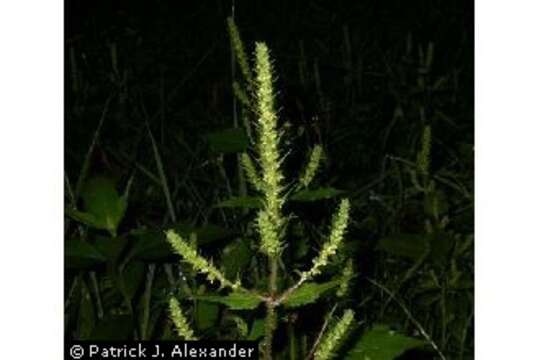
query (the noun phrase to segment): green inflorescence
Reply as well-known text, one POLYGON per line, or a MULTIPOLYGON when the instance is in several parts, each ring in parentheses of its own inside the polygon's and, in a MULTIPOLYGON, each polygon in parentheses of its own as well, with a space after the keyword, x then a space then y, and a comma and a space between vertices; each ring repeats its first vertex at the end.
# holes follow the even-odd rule
POLYGON ((432 139, 431 126, 426 126, 423 131, 421 142, 421 148, 417 156, 417 166, 421 174, 425 176, 429 175, 430 167, 431 147, 432 139))
POLYGON ((166 231, 166 238, 177 254, 183 257, 185 261, 192 265, 195 270, 202 274, 205 274, 210 283, 218 281, 222 287, 229 287, 235 290, 240 289, 240 284, 238 281, 234 283, 226 279, 224 275, 212 264, 207 260, 198 254, 196 249, 191 245, 186 242, 183 238, 172 230, 166 231))
POLYGON ((227 26, 231 43, 231 46, 235 54, 235 57, 242 73, 244 77, 248 84, 251 84, 252 80, 252 76, 247 57, 244 47, 239 31, 232 17, 227 18, 227 26))
MULTIPOLYGON (((231 41, 238 63, 245 78, 249 96, 237 82, 233 84, 234 93, 243 105, 251 111, 256 130, 254 159, 247 153, 243 153, 239 158, 248 182, 261 196, 262 207, 258 211, 255 221, 260 241, 259 248, 268 258, 268 288, 266 293, 242 288, 239 279, 234 283, 230 281, 210 262, 198 254, 196 247, 187 242, 172 230, 166 232, 167 240, 175 251, 200 274, 204 274, 211 283, 218 282, 221 288, 229 288, 238 293, 250 294, 265 303, 266 311, 264 345, 263 355, 265 359, 272 359, 272 348, 273 336, 278 324, 278 308, 307 281, 319 274, 337 252, 342 244, 349 220, 350 204, 348 199, 342 199, 332 219, 329 234, 319 253, 314 259, 311 269, 300 273, 300 278, 294 285, 283 291, 279 291, 278 280, 279 258, 285 246, 286 222, 287 217, 281 213, 287 197, 284 176, 281 167, 283 160, 280 150, 280 137, 273 85, 273 70, 268 47, 263 43, 256 43, 253 75, 249 68, 243 45, 233 21, 229 18, 228 23, 231 41)), ((324 339, 316 353, 316 359, 326 359, 343 336, 353 318, 353 312, 348 309, 343 317, 324 339)), ((316 145, 311 151, 305 168, 296 184, 291 185, 290 190, 297 191, 310 185, 315 177, 323 157, 323 151, 321 145, 316 145)), ((185 338, 193 337, 177 302, 171 301, 171 312, 178 333, 185 338)), ((352 263, 348 262, 342 277, 346 284, 352 277, 352 263)), ((247 331, 245 323, 238 322, 240 333, 246 335, 247 331)), ((345 283, 338 292, 344 293, 348 290, 345 283)))
POLYGON ((348 199, 343 199, 340 204, 338 210, 333 219, 329 238, 323 246, 318 256, 314 259, 312 268, 308 271, 302 274, 302 278, 308 279, 321 273, 321 268, 327 265, 330 257, 335 255, 343 240, 349 219, 350 203, 348 199))
POLYGON ((309 160, 303 173, 299 180, 299 182, 304 188, 308 187, 314 178, 320 165, 322 158, 323 153, 322 146, 316 145, 311 152, 309 160))
POLYGON ((198 340, 194 335, 194 333, 189 324, 181 309, 180 305, 177 299, 171 297, 169 301, 169 309, 172 320, 177 332, 179 336, 186 340, 198 340))
POLYGON ((319 345, 314 355, 314 360, 326 360, 335 357, 335 349, 342 343, 349 328, 351 324, 354 319, 354 312, 349 309, 344 312, 344 314, 341 319, 334 325, 332 329, 328 330, 323 339, 319 345))

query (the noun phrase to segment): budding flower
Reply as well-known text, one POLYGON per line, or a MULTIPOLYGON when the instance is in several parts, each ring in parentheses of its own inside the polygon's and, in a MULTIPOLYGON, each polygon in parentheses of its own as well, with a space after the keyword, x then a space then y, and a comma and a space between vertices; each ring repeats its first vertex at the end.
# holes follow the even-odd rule
POLYGON ((241 156, 241 162, 247 178, 249 182, 256 190, 261 191, 263 190, 263 184, 260 178, 257 173, 255 165, 248 154, 244 153, 241 156))
POLYGON ((169 309, 172 320, 178 334, 181 337, 185 340, 197 340, 192 329, 191 329, 187 320, 181 310, 180 305, 177 299, 172 296, 169 301, 169 309))
POLYGON ((247 57, 242 40, 241 39, 239 31, 232 17, 227 18, 227 26, 232 47, 238 64, 242 73, 248 84, 250 84, 252 80, 252 77, 247 57))
POLYGON ((344 312, 344 314, 342 317, 336 324, 333 328, 329 330, 320 344, 317 350, 314 355, 314 360, 325 360, 330 359, 335 356, 335 351, 339 345, 343 342, 345 335, 351 324, 354 319, 354 312, 349 309, 344 312))
POLYGON ((421 144, 421 148, 417 156, 417 165, 422 175, 428 175, 430 170, 431 143, 432 141, 431 127, 428 124, 424 129, 422 136, 421 144))
POLYGON ((342 277, 342 281, 336 294, 337 294, 338 297, 342 297, 346 295, 348 291, 349 287, 349 284, 354 275, 352 259, 349 259, 346 264, 343 270, 342 277))
POLYGON ((312 268, 301 277, 308 279, 321 273, 320 268, 326 266, 330 257, 336 254, 337 251, 343 240, 346 228, 348 224, 350 208, 350 203, 348 199, 343 199, 340 204, 338 211, 334 216, 331 227, 331 230, 329 238, 324 245, 318 256, 314 259, 312 268))
POLYGON ((226 279, 222 273, 212 264, 207 260, 198 254, 196 249, 185 241, 182 237, 177 234, 172 230, 166 232, 167 240, 173 248, 177 254, 183 257, 185 261, 192 265, 193 268, 200 273, 205 274, 208 280, 212 283, 217 280, 221 286, 233 288, 231 289, 235 290, 241 287, 239 281, 233 283, 226 279))
POLYGON ((312 181, 315 176, 320 164, 322 157, 323 151, 322 153, 322 148, 320 145, 316 145, 311 152, 309 160, 303 173, 299 180, 300 184, 306 189, 312 181))
POLYGON ((260 186, 264 196, 265 212, 259 214, 258 223, 261 230, 262 248, 269 256, 275 256, 279 253, 280 243, 279 235, 284 222, 282 218, 281 211, 284 200, 282 193, 282 182, 284 178, 280 168, 279 137, 277 126, 277 116, 274 106, 274 94, 272 80, 272 69, 268 47, 263 43, 256 43, 255 55, 256 63, 256 72, 255 85, 258 137, 257 147, 262 176, 260 186))

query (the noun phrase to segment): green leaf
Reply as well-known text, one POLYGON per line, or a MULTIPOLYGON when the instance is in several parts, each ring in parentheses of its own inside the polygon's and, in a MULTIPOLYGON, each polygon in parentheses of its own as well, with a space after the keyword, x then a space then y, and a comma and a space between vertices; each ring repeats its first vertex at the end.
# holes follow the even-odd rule
POLYGON ((216 322, 218 318, 219 312, 219 307, 217 304, 204 301, 200 301, 196 303, 195 320, 198 330, 205 330, 213 326, 216 322))
POLYGON ((90 291, 84 281, 81 281, 81 287, 80 285, 81 295, 80 304, 78 318, 79 316, 78 327, 78 338, 83 340, 89 338, 95 325, 96 320, 95 311, 90 291))
POLYGON ((72 209, 66 209, 67 215, 78 221, 95 228, 109 231, 112 236, 116 236, 117 228, 125 213, 127 206, 127 202, 124 197, 119 195, 112 180, 102 177, 97 177, 89 180, 83 188, 81 195, 83 199, 84 211, 72 209))
POLYGON ((385 251, 393 255, 408 258, 414 260, 416 260, 423 256, 427 248, 429 240, 425 234, 408 234, 402 233, 383 238, 379 242, 378 249, 385 251))
POLYGON ((257 307, 261 301, 257 296, 249 293, 245 293, 233 292, 226 296, 210 295, 203 295, 195 296, 195 299, 224 304, 233 310, 251 310, 257 308, 257 307))
POLYGON ((250 248, 246 243, 246 242, 240 239, 226 246, 223 251, 221 261, 221 265, 224 270, 226 278, 236 278, 239 273, 249 264, 252 258, 253 254, 252 250, 250 248))
POLYGON ((127 238, 123 237, 117 237, 113 238, 106 236, 96 236, 94 244, 95 248, 106 257, 109 261, 113 261, 117 260, 125 248, 128 243, 127 238))
POLYGON ((119 275, 119 279, 122 293, 126 298, 127 301, 131 301, 131 300, 143 282, 145 273, 145 264, 139 261, 135 261, 128 264, 119 275))
POLYGON ((365 333, 361 338, 348 353, 345 360, 363 360, 367 359, 374 360, 393 360, 402 354, 407 350, 425 345, 424 341, 402 335, 393 331, 387 325, 375 325, 372 329, 365 333))
POLYGON ((343 190, 339 190, 331 187, 323 187, 318 189, 308 190, 302 190, 298 192, 291 196, 291 200, 301 202, 310 202, 333 198, 343 194, 344 192, 343 190))
POLYGON ((174 254, 171 247, 167 242, 163 231, 159 230, 153 230, 140 229, 130 232, 129 237, 132 247, 129 255, 134 259, 146 261, 156 261, 168 258, 174 254))
POLYGON ((249 336, 248 336, 247 340, 253 341, 257 340, 263 336, 264 336, 265 328, 265 320, 263 319, 255 319, 252 325, 249 336))
POLYGON ((90 243, 77 239, 73 239, 66 242, 65 247, 66 267, 69 269, 80 269, 89 268, 105 262, 108 259, 90 243))
POLYGON ((249 140, 244 131, 240 128, 231 128, 216 132, 210 133, 206 135, 206 138, 212 151, 219 153, 232 153, 243 152, 248 148, 249 144, 249 140))
POLYGON ((262 208, 263 204, 261 199, 257 197, 243 196, 238 197, 233 197, 229 199, 223 201, 214 206, 217 208, 250 208, 255 209, 262 208))
POLYGON ((292 293, 284 304, 285 307, 290 308, 298 307, 306 304, 315 302, 320 296, 327 291, 339 285, 340 281, 338 280, 328 282, 324 283, 306 283, 300 286, 297 290, 292 293))

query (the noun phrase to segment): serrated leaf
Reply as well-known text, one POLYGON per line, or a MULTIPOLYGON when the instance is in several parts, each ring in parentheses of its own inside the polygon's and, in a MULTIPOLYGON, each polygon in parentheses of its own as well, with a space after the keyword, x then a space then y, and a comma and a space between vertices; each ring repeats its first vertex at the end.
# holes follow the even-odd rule
POLYGON ((210 295, 203 295, 195 296, 195 299, 218 303, 224 304, 233 310, 250 310, 255 309, 259 305, 262 300, 255 295, 248 293, 244 293, 234 292, 226 296, 210 295))
POLYGON ((206 138, 212 151, 219 153, 232 153, 243 152, 248 148, 249 144, 249 140, 244 131, 240 128, 231 128, 220 131, 211 133, 206 135, 206 138))
POLYGON ((217 208, 248 208, 255 209, 262 208, 263 204, 261 199, 257 197, 242 196, 240 197, 233 197, 223 201, 214 206, 217 208))
POLYGON ((371 330, 367 331, 346 355, 346 360, 363 360, 367 359, 374 360, 393 360, 408 350, 425 345, 425 342, 418 339, 405 336, 398 333, 392 330, 386 325, 376 325, 371 330))
POLYGON ((83 206, 84 210, 80 211, 75 209, 66 209, 66 214, 74 219, 87 225, 95 228, 108 231, 112 236, 116 236, 116 231, 125 213, 127 206, 127 202, 124 197, 119 195, 112 180, 102 177, 96 177, 89 180, 82 189, 83 206))
POLYGON ((66 267, 72 269, 76 269, 87 268, 98 265, 105 262, 108 259, 91 244, 87 242, 76 239, 66 241, 65 247, 66 267))
POLYGON ((306 304, 315 302, 320 296, 327 291, 339 285, 340 281, 336 280, 330 282, 322 283, 306 283, 300 286, 297 290, 292 293, 284 304, 285 307, 290 308, 298 307, 306 304))
POLYGON ((292 195, 290 199, 294 201, 303 202, 310 202, 333 198, 343 194, 344 192, 343 190, 339 190, 331 187, 324 187, 316 189, 311 190, 305 189, 307 190, 302 190, 292 195))

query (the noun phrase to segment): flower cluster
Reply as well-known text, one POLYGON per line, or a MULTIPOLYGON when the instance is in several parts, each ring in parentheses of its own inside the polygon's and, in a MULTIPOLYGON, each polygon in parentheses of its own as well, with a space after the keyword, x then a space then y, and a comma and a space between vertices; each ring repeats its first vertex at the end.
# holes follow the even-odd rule
POLYGON ((282 182, 284 178, 280 168, 279 135, 277 128, 277 117, 274 105, 274 97, 272 75, 272 67, 270 60, 268 47, 263 43, 257 43, 255 52, 256 64, 256 101, 258 136, 258 152, 262 175, 262 189, 265 207, 260 213, 258 219, 259 226, 261 230, 262 250, 271 257, 276 257, 281 246, 279 235, 284 222, 281 215, 281 210, 284 200, 282 194, 283 187, 282 182))
POLYGON ((185 241, 182 237, 177 234, 172 230, 166 231, 166 236, 168 241, 178 255, 182 256, 186 262, 192 265, 194 269, 200 273, 205 274, 208 280, 212 283, 217 280, 222 287, 229 287, 236 291, 240 286, 239 280, 233 283, 226 279, 222 273, 212 264, 198 254, 196 249, 185 241))
POLYGON ((334 351, 344 339, 344 337, 351 324, 354 319, 354 312, 349 309, 344 312, 344 314, 341 319, 337 322, 333 328, 328 331, 324 338, 319 345, 317 350, 314 355, 314 360, 326 360, 331 358, 335 356, 334 351))
POLYGON ((321 145, 316 145, 311 152, 309 160, 303 173, 298 182, 306 189, 312 181, 315 176, 320 164, 322 157, 323 152, 321 145))
POLYGON ((231 46, 235 54, 235 58, 236 58, 241 71, 249 86, 252 81, 252 77, 251 72, 249 66, 248 60, 240 34, 233 19, 230 16, 227 20, 227 25, 230 38, 231 42, 231 46))
POLYGON ((341 281, 342 281, 336 294, 338 297, 342 297, 346 295, 348 291, 349 287, 349 284, 354 275, 352 259, 349 259, 346 264, 343 270, 342 275, 341 281))
POLYGON ((169 301, 169 307, 171 318, 179 336, 186 340, 197 340, 192 329, 190 327, 188 322, 186 318, 182 312, 178 300, 173 297, 169 301))
POLYGON ((302 279, 306 280, 321 273, 320 267, 321 268, 327 265, 330 257, 336 254, 337 250, 341 244, 349 221, 350 203, 348 199, 343 199, 340 204, 337 212, 334 216, 332 223, 330 235, 329 239, 325 243, 318 256, 313 261, 313 266, 309 271, 302 273, 302 279))
POLYGON ((423 132, 421 142, 421 148, 417 156, 417 165, 419 170, 421 174, 425 176, 429 174, 430 163, 431 149, 431 143, 432 139, 431 128, 430 126, 426 126, 423 132))
POLYGON ((250 184, 258 191, 263 191, 263 184, 257 173, 255 165, 248 154, 244 153, 241 156, 241 162, 247 178, 250 184))

